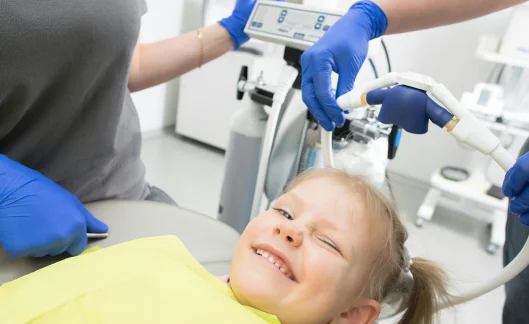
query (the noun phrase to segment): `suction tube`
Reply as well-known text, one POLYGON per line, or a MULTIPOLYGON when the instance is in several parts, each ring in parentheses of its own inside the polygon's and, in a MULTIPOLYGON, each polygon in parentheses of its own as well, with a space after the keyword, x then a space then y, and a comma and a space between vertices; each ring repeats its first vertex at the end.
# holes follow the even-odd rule
MULTIPOLYGON (((495 136, 480 122, 472 115, 467 115, 460 120, 456 119, 449 122, 446 126, 447 131, 453 135, 456 139, 473 147, 477 150, 489 156, 506 172, 513 167, 516 161, 500 143, 499 139, 495 136)), ((440 305, 440 309, 458 305, 474 299, 494 290, 511 280, 525 269, 529 264, 529 238, 519 254, 497 275, 488 281, 477 286, 464 293, 460 296, 455 296, 445 304, 440 305)))
POLYGON ((269 117, 261 151, 261 156, 259 164, 257 179, 250 218, 251 220, 259 214, 266 177, 271 153, 282 107, 286 97, 293 85, 298 75, 298 70, 291 66, 287 65, 283 69, 280 78, 280 82, 274 95, 272 107, 269 117))
MULTIPOLYGON (((460 104, 443 85, 433 83, 423 89, 442 103, 455 117, 444 126, 448 132, 458 140, 476 149, 485 155, 489 155, 506 172, 514 165, 516 161, 501 144, 500 140, 464 106, 460 104)), ((503 269, 500 273, 489 280, 461 294, 452 298, 445 304, 440 305, 439 310, 461 304, 479 297, 500 287, 515 277, 529 265, 529 238, 521 251, 511 263, 503 269)), ((365 93, 375 88, 371 85, 370 89, 363 88, 363 93, 352 92, 339 101, 339 105, 344 109, 359 108, 366 105, 365 93)), ((322 129, 321 136, 323 159, 326 167, 335 167, 332 150, 332 133, 322 129)), ((393 74, 388 82, 376 82, 376 85, 391 86, 395 78, 393 74)))

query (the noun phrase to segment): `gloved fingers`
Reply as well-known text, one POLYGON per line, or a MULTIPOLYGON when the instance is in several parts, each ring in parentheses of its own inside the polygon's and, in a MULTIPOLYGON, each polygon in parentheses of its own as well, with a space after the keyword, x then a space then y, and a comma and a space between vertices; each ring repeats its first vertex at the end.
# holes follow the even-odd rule
POLYGON ((340 68, 337 87, 336 96, 337 98, 349 92, 353 89, 354 82, 356 78, 357 74, 357 71, 349 67, 347 69, 341 70, 340 68))
POLYGON ((58 249, 55 247, 51 247, 47 245, 44 245, 37 248, 27 252, 25 256, 26 256, 34 258, 40 258, 51 254, 53 250, 54 251, 58 249))
POLYGON ((453 119, 454 115, 444 108, 439 105, 433 100, 429 96, 426 105, 426 111, 429 118, 434 124, 443 129, 449 121, 453 119))
POLYGON ((64 253, 68 250, 68 247, 65 246, 61 248, 49 253, 48 255, 53 256, 53 257, 58 256, 64 253))
POLYGON ((529 182, 529 152, 518 159, 513 167, 506 173, 502 187, 504 195, 511 198, 519 196, 520 194, 525 188, 529 182))
POLYGON ((76 238, 73 242, 67 249, 68 254, 73 255, 71 256, 76 256, 82 253, 85 249, 88 241, 87 234, 88 233, 78 233, 77 237, 76 238))
POLYGON ((12 248, 4 245, 4 248, 11 258, 15 259, 16 258, 21 258, 31 256, 32 251, 29 251, 24 249, 16 248, 12 248))
POLYGON ((529 213, 523 213, 525 214, 521 214, 519 219, 520 223, 521 224, 525 226, 529 226, 529 213))
POLYGON ((523 214, 529 212, 529 187, 528 187, 518 196, 510 202, 509 207, 510 211, 513 213, 518 214, 523 214))
POLYGON ((376 89, 368 92, 366 96, 367 103, 370 105, 378 105, 383 104, 383 103, 391 88, 387 88, 389 89, 376 89))
MULTIPOLYGON (((512 175, 514 168, 514 167, 510 169, 509 169, 505 175, 502 187, 503 194, 507 197, 511 198, 515 197, 518 190, 513 189, 512 179, 512 175)), ((517 189, 519 189, 518 187, 517 185, 517 189)))
POLYGON ((45 256, 52 255, 52 254, 47 251, 40 251, 42 252, 33 253, 29 255, 30 257, 37 258, 41 258, 45 256))
POLYGON ((31 257, 40 258, 46 256, 57 256, 65 252, 68 248, 68 241, 62 240, 57 240, 46 244, 42 243, 37 245, 37 247, 27 252, 27 256, 31 257))
POLYGON ((410 99, 416 102, 420 102, 424 101, 424 104, 429 98, 424 91, 413 88, 406 86, 400 85, 394 87, 382 89, 377 89, 367 92, 366 99, 368 104, 372 105, 383 104, 386 98, 391 94, 392 94, 391 100, 396 104, 401 104, 401 102, 408 102, 410 99))
POLYGON ((313 81, 316 98, 327 114, 334 123, 336 127, 342 127, 345 122, 345 118, 343 110, 338 106, 336 99, 332 92, 331 75, 331 71, 330 68, 328 72, 319 72, 314 75, 313 81))
POLYGON ((22 240, 18 239, 18 240, 3 234, 4 233, 0 233, 0 237, 2 237, 2 246, 12 259, 18 258, 31 257, 34 255, 39 254, 43 251, 49 250, 49 248, 40 244, 34 244, 30 243, 27 239, 22 240))
POLYGON ((305 104, 316 120, 320 123, 321 127, 328 131, 334 131, 335 126, 330 117, 326 114, 324 109, 320 104, 315 95, 314 86, 312 82, 308 82, 303 85, 302 90, 302 98, 305 104))
POLYGON ((93 216, 87 209, 83 207, 84 215, 85 215, 86 223, 87 233, 96 233, 100 234, 109 232, 108 231, 108 226, 93 216))

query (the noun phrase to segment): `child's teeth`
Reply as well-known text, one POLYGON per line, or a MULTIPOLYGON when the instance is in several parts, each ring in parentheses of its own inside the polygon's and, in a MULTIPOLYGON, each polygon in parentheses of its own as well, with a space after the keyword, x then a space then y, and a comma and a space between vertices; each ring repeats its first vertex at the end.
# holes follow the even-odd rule
POLYGON ((286 275, 289 273, 289 269, 284 265, 277 261, 275 259, 273 255, 261 249, 257 249, 256 252, 257 254, 262 256, 266 259, 272 264, 279 269, 282 273, 286 275))

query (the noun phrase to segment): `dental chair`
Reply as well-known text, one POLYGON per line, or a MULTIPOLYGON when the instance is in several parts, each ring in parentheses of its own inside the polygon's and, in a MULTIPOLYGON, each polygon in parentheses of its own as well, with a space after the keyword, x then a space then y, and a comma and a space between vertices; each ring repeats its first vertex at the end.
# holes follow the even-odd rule
MULTIPOLYGON (((192 255, 211 273, 215 275, 224 275, 229 273, 233 251, 239 238, 239 233, 227 225, 209 217, 183 208, 149 201, 107 201, 90 204, 86 206, 92 214, 109 226, 109 235, 106 239, 90 240, 87 249, 94 247, 105 247, 140 238, 156 236, 174 235, 182 240, 192 255)), ((36 258, 28 258, 12 259, 4 250, 0 249, 0 285, 18 278, 66 258, 67 256, 36 258)))

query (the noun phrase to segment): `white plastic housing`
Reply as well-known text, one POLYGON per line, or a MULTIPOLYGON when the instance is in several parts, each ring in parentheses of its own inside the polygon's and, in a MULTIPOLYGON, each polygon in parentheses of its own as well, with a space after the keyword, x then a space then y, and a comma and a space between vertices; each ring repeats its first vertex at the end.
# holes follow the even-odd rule
POLYGON ((282 107, 288 93, 292 87, 298 75, 298 71, 293 66, 285 65, 282 70, 278 85, 275 93, 274 93, 272 109, 267 122, 266 129, 261 151, 261 156, 259 165, 256 185, 254 193, 254 200, 252 206, 252 213, 250 218, 252 219, 258 215, 260 210, 268 168, 270 157, 282 107))
POLYGON ((364 92, 362 88, 356 88, 351 91, 341 96, 337 99, 338 106, 344 110, 360 108, 364 106, 362 102, 361 98, 364 92))
POLYGON ((476 118, 473 116, 467 116, 460 120, 458 123, 450 133, 452 135, 459 141, 469 146, 474 148, 483 154, 490 155, 500 144, 500 140, 484 125, 476 118))

